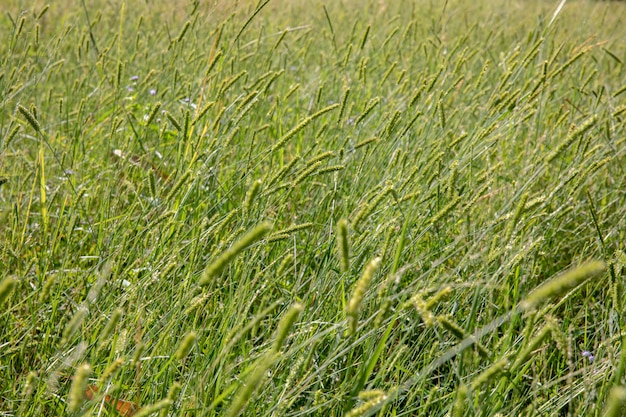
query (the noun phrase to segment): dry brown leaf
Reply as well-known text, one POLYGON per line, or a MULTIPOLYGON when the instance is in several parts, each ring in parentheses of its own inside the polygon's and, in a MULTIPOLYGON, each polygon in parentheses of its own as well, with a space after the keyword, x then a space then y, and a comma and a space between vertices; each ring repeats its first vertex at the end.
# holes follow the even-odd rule
MULTIPOLYGON (((123 400, 116 399, 109 395, 105 395, 104 400, 107 405, 113 407, 120 417, 132 417, 141 409, 138 405, 132 402, 123 400)), ((94 385, 87 386, 87 389, 85 395, 89 400, 93 400, 98 392, 98 387, 94 385)))

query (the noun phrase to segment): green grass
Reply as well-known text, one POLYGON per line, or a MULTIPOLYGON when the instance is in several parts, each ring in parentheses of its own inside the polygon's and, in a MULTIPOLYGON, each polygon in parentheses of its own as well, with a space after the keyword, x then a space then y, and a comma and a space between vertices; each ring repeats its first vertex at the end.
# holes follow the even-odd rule
POLYGON ((626 365, 623 282, 626 272, 626 105, 626 5, 620 2, 570 1, 557 11, 558 2, 530 1, 428 2, 377 1, 309 2, 182 2, 62 1, 48 7, 10 0, 0 21, 0 415, 113 415, 114 398, 141 405, 143 414, 202 416, 241 415, 301 416, 588 415, 622 415, 626 365))

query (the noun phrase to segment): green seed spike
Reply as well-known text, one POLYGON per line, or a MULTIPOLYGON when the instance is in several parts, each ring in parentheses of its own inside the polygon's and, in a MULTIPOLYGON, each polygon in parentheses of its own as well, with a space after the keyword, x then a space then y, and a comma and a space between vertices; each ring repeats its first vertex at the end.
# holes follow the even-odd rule
POLYGON ((501 373, 506 370, 509 365, 508 359, 504 358, 494 363, 482 372, 472 381, 471 386, 471 391, 477 391, 481 386, 489 383, 495 381, 497 376, 501 373))
POLYGON ((284 234, 288 234, 313 227, 315 225, 311 222, 307 222, 305 223, 299 224, 283 229, 277 231, 272 234, 273 235, 284 234))
POLYGON ((176 39, 175 41, 176 43, 180 43, 184 37, 191 24, 191 22, 190 21, 186 21, 179 35, 176 39))
POLYGON ((300 88, 300 84, 298 83, 297 83, 293 85, 285 95, 282 100, 286 100, 300 88))
POLYGON ((192 332, 187 333, 183 339, 174 355, 175 359, 182 360, 187 357, 193 346, 197 338, 197 335, 195 331, 190 331, 192 332))
POLYGON ((296 178, 293 183, 293 186, 295 186, 302 182, 303 180, 312 175, 313 175, 316 170, 320 167, 322 163, 321 161, 317 161, 309 166, 309 167, 304 169, 300 172, 296 178))
POLYGON ((157 102, 153 106, 149 115, 146 120, 145 125, 145 126, 149 126, 154 120, 161 106, 161 102, 157 102))
POLYGON ((292 254, 289 254, 285 256, 285 257, 281 262, 277 270, 276 275, 277 277, 281 277, 285 271, 287 271, 293 264, 294 258, 292 254))
POLYGON ((14 38, 16 40, 18 38, 22 31, 25 21, 25 16, 22 16, 19 22, 15 31, 14 38))
POLYGON ((341 219, 337 225, 337 240, 339 257, 342 271, 347 273, 349 270, 349 254, 350 250, 349 248, 348 227, 348 223, 346 219, 341 219))
POLYGON ((396 67, 398 63, 397 61, 394 61, 387 70, 384 74, 379 84, 380 85, 382 86, 393 71, 396 67))
POLYGON ((253 182, 248 191, 243 205, 245 213, 250 211, 259 192, 263 181, 259 179, 253 182))
POLYGON ((368 145, 378 140, 378 137, 371 137, 371 138, 363 140, 357 143, 354 147, 355 150, 368 145))
POLYGON ((505 241, 509 241, 516 229, 517 224, 521 219, 523 214, 524 214, 526 203, 528 199, 528 194, 524 193, 521 197, 518 203, 514 213, 507 227, 505 235, 505 241))
POLYGON ((365 31, 364 35, 360 44, 360 50, 364 50, 363 49, 367 41, 368 37, 371 27, 372 26, 368 25, 365 31))
POLYGON ((80 410, 86 398, 85 394, 87 390, 88 379, 91 373, 91 368, 89 364, 84 364, 79 366, 74 376, 68 399, 68 408, 70 412, 76 412, 80 410))
POLYGON ((33 114, 27 108, 20 104, 17 105, 17 110, 22 114, 27 121, 36 132, 40 132, 41 131, 41 127, 39 123, 33 114))
POLYGON ((252 365, 251 371, 237 392, 230 406, 226 411, 224 415, 227 417, 237 417, 243 412, 247 404, 255 392, 261 385, 268 372, 269 369, 272 365, 280 356, 272 350, 267 354, 263 356, 252 365))
POLYGON ((348 335, 354 335, 356 332, 361 306, 367 290, 378 268, 381 261, 381 257, 377 257, 370 261, 365 268, 363 273, 356 286, 347 308, 348 330, 348 335))
MULTIPOLYGON (((465 340, 468 336, 464 330, 456 323, 452 319, 448 317, 442 316, 437 317, 437 322, 445 329, 451 333, 460 341, 465 340)), ((475 345, 478 352, 482 357, 486 358, 490 356, 489 352, 478 340, 473 340, 474 345, 475 345)))
POLYGON ((40 20, 46 13, 49 9, 50 5, 48 4, 43 7, 43 8, 39 13, 36 18, 38 20, 40 20))
POLYGON ((461 196, 457 196, 445 206, 436 214, 431 218, 430 224, 436 224, 442 219, 451 211, 456 207, 461 200, 461 196))
POLYGON ((267 240, 269 244, 270 243, 276 242, 278 241, 290 239, 292 236, 288 234, 283 234, 273 234, 269 236, 267 240))
POLYGON ((106 382, 116 374, 121 368, 124 365, 125 361, 123 358, 118 358, 106 368, 102 374, 100 375, 99 380, 101 382, 106 382))
POLYGON ((171 407, 179 397, 182 387, 180 383, 176 382, 170 386, 168 391, 167 398, 158 403, 164 403, 162 408, 161 408, 159 413, 159 417, 165 417, 169 415, 169 411, 171 407))
POLYGON ((178 132, 182 131, 182 128, 180 124, 176 119, 170 112, 166 112, 166 116, 167 118, 172 124, 176 129, 178 132))
POLYGON ((302 304, 298 303, 294 303, 290 308, 285 314, 280 321, 278 325, 276 333, 276 337, 273 348, 274 352, 279 353, 293 325, 304 308, 302 304))
POLYGON ((64 345, 70 341, 70 340, 78 330, 86 316, 88 315, 88 311, 86 308, 82 307, 75 313, 65 327, 62 338, 61 344, 64 345))
POLYGON ((576 54, 560 67, 547 75, 547 78, 552 79, 556 77, 562 72, 564 71, 586 53, 588 52, 590 48, 583 48, 576 54))
POLYGON ((261 223, 250 231, 228 249, 216 258, 212 263, 207 266, 202 274, 199 285, 204 286, 210 284, 212 279, 221 273, 234 258, 244 250, 256 242, 260 240, 270 232, 272 226, 268 223, 261 223))
POLYGON ((320 175, 333 172, 339 171, 344 169, 346 167, 343 165, 333 165, 331 166, 325 167, 319 170, 314 174, 316 175, 320 175))
POLYGON ((594 114, 579 126, 572 130, 568 135, 565 140, 558 145, 546 158, 546 162, 549 163, 555 159, 576 140, 582 136, 597 123, 597 116, 594 114))
POLYGON ((552 298, 562 295, 593 277, 600 275, 605 271, 606 267, 605 263, 601 261, 592 261, 572 269, 544 283, 533 290, 524 300, 520 302, 519 306, 522 311, 526 311, 534 309, 540 304, 552 298))
POLYGON ((368 412, 374 408, 378 406, 388 398, 384 393, 380 394, 376 393, 371 395, 371 399, 362 404, 354 408, 344 415, 346 417, 357 417, 369 415, 368 412))
POLYGON ((330 158, 334 156, 334 152, 330 151, 328 151, 317 155, 306 162, 306 167, 310 166, 316 162, 321 161, 325 159, 330 158))
POLYGON ((620 386, 613 386, 610 390, 606 404, 604 410, 602 414, 603 417, 619 417, 624 415, 624 410, 626 407, 626 387, 620 386))
POLYGON ((468 387, 463 384, 458 387, 455 401, 453 404, 452 409, 450 415, 452 417, 461 417, 464 415, 466 408, 466 401, 468 393, 468 387))
POLYGON ((1 307, 8 298, 16 285, 16 280, 12 277, 6 277, 0 284, 0 305, 1 307))
POLYGON ((341 105, 339 113, 337 120, 337 124, 341 124, 343 117, 345 113, 346 106, 349 96, 350 92, 350 88, 346 87, 344 90, 343 97, 342 95, 341 105))
POLYGON ((156 403, 144 406, 133 416, 136 417, 144 417, 153 416, 154 414, 163 410, 169 410, 173 403, 173 401, 167 398, 156 402, 156 403))
POLYGON ((272 153, 283 146, 286 142, 307 126, 310 123, 317 118, 328 112, 333 110, 339 107, 340 103, 336 103, 323 109, 302 120, 299 124, 289 131, 274 144, 270 150, 270 153, 272 153))
POLYGON ((152 199, 156 198, 157 191, 156 184, 156 179, 154 171, 154 169, 150 169, 148 177, 149 179, 149 186, 152 199))
POLYGON ((451 165, 450 172, 447 183, 446 196, 446 200, 451 200, 455 195, 455 185, 458 175, 458 165, 459 165, 458 161, 454 161, 451 165))
POLYGON ((124 66, 122 62, 119 62, 118 65, 116 82, 115 87, 116 89, 120 87, 123 75, 123 72, 124 66))
POLYGON ((425 306, 427 309, 431 309, 435 307, 442 301, 446 299, 452 293, 452 289, 450 286, 446 286, 439 291, 432 297, 426 301, 425 306))
POLYGON ((166 200, 168 200, 174 197, 182 187, 189 179, 191 175, 191 171, 186 171, 181 177, 174 185, 170 190, 165 199, 166 200))
POLYGON ((375 97, 369 101, 361 115, 357 118, 354 124, 356 126, 358 126, 371 112, 379 103, 381 99, 379 97, 375 97))
POLYGON ((275 183, 283 178, 293 167, 300 159, 300 156, 296 156, 286 165, 275 174, 270 180, 268 184, 268 187, 273 185, 275 183))
POLYGON ((510 368, 511 373, 515 373, 522 366, 528 361, 532 354, 546 338, 550 335, 552 330, 549 324, 542 327, 537 333, 528 343, 518 354, 510 368))
POLYGON ((437 103, 438 114, 440 126, 444 130, 446 126, 446 120, 444 108, 443 103, 441 99, 439 99, 437 103))
POLYGON ((346 67, 350 59, 353 46, 352 44, 349 44, 347 50, 347 51, 342 61, 342 67, 346 67))
POLYGON ((352 227, 356 230, 358 230, 361 223, 366 220, 377 207, 389 194, 393 194, 395 191, 392 185, 387 185, 371 202, 363 204, 361 208, 354 217, 352 223, 352 227))

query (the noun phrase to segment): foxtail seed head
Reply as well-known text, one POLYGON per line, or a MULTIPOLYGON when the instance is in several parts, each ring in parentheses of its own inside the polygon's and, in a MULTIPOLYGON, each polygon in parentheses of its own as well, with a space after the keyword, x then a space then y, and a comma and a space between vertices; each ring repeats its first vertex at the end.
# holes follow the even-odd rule
POLYGON ((261 181, 260 179, 253 182, 248 191, 244 202, 244 211, 249 212, 259 192, 260 188, 262 184, 262 179, 261 181))
POLYGON ((27 108, 20 104, 17 105, 17 110, 22 114, 27 121, 36 132, 40 132, 41 131, 41 127, 39 123, 33 113, 30 112, 27 108))
POLYGON ((190 331, 192 332, 187 333, 180 344, 174 356, 177 360, 182 360, 188 355, 192 348, 194 343, 197 339, 197 335, 195 331, 190 331))
POLYGON ((272 226, 268 223, 261 223, 251 230, 228 249, 216 258, 212 263, 207 266, 202 275, 199 284, 202 286, 208 285, 215 276, 219 275, 236 256, 248 247, 261 239, 270 232, 272 226))
POLYGON ((451 417, 463 417, 466 407, 465 403, 467 398, 468 392, 468 386, 463 384, 458 387, 457 392, 456 398, 452 408, 451 417))
POLYGON ((358 322, 361 305, 366 292, 381 261, 381 257, 377 257, 370 261, 365 268, 363 274, 357 283, 354 291, 347 308, 347 315, 349 327, 348 331, 350 335, 355 334, 358 322))
POLYGON ((276 339, 274 345, 274 351, 278 353, 281 349, 289 333, 291 328, 297 319, 299 315, 303 309, 303 305, 299 303, 295 303, 287 312, 279 322, 276 335, 276 339))
POLYGON ((589 279, 603 273, 606 267, 605 263, 601 261, 592 261, 570 270, 542 284, 533 290, 525 299, 520 302, 519 306, 521 310, 526 311, 533 309, 544 301, 561 295, 583 283, 589 279))
POLYGON ((0 307, 10 295, 16 285, 16 280, 12 277, 6 277, 0 284, 0 307))
POLYGON ((337 225, 337 241, 338 245, 341 268, 343 272, 349 272, 349 251, 348 228, 348 223, 346 219, 341 219, 337 225))
POLYGON ((278 354, 273 350, 261 357, 252 367, 252 371, 245 380, 245 381, 239 389, 236 394, 231 405, 228 409, 225 414, 228 417, 239 416, 258 387, 259 388, 270 367, 278 357, 278 354))
POLYGON ((626 405, 626 387, 620 386, 613 386, 609 392, 608 399, 602 415, 605 417, 616 417, 623 416, 624 409, 626 405))
POLYGON ((88 312, 87 308, 81 307, 72 317, 65 327, 63 334, 61 343, 64 344, 70 341, 70 340, 74 335, 81 325, 85 317, 87 316, 88 312))
POLYGON ((89 376, 91 373, 91 368, 89 364, 84 364, 79 366, 74 376, 74 380, 71 387, 68 399, 68 407, 71 412, 75 412, 79 411, 85 399, 85 395, 89 376))

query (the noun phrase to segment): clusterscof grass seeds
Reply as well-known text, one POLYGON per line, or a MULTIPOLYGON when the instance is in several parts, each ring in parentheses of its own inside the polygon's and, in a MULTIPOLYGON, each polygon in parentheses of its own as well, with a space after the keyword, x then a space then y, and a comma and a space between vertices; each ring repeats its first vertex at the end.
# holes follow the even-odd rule
POLYGON ((0 50, 0 384, 4 413, 23 416, 99 415, 119 401, 138 415, 350 415, 557 415, 620 415, 624 406, 625 334, 618 324, 624 314, 623 289, 626 196, 623 191, 626 142, 623 2, 570 2, 527 0, 521 9, 502 0, 440 3, 417 0, 412 14, 401 0, 214 2, 83 2, 76 8, 64 0, 46 6, 4 1, 0 50))

